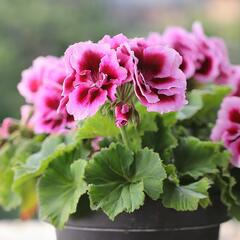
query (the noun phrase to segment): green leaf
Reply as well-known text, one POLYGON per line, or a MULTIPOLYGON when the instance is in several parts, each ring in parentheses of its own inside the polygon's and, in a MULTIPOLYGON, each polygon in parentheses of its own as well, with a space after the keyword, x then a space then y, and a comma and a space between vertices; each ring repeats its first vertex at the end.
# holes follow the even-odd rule
POLYGON ((157 117, 157 124, 158 130, 155 134, 155 132, 147 132, 144 134, 143 141, 143 146, 146 146, 150 148, 154 149, 155 152, 159 153, 159 154, 164 161, 168 163, 172 161, 173 156, 172 152, 173 150, 177 145, 177 140, 172 131, 172 124, 174 124, 174 115, 170 114, 163 115, 157 117))
POLYGON ((36 180, 34 179, 30 179, 29 181, 25 182, 23 186, 22 186, 16 190, 20 195, 21 196, 20 215, 21 219, 26 220, 30 219, 35 216, 37 211, 38 205, 36 189, 36 180))
POLYGON ((89 184, 91 184, 89 188, 89 194, 92 208, 97 209, 101 208, 112 220, 120 213, 124 211, 128 212, 132 212, 137 209, 143 204, 144 200, 144 189, 143 182, 139 182, 135 183, 131 181, 131 166, 134 161, 133 154, 130 150, 123 146, 119 144, 112 144, 109 149, 104 149, 100 152, 96 154, 92 161, 91 159, 86 168, 86 179, 89 184))
POLYGON ((162 195, 162 201, 163 205, 167 208, 172 208, 178 211, 193 211, 198 209, 199 204, 201 204, 201 202, 205 203, 210 200, 209 199, 208 190, 210 186, 210 181, 206 178, 204 178, 188 185, 181 186, 170 182, 166 182, 164 186, 164 191, 162 195))
POLYGON ((16 191, 12 190, 13 179, 14 175, 13 171, 10 169, 6 169, 5 171, 0 173, 1 184, 0 185, 0 205, 7 211, 11 210, 17 207, 21 202, 21 197, 16 191))
POLYGON ((39 151, 41 147, 41 143, 37 141, 34 139, 25 139, 27 140, 22 140, 20 145, 17 148, 11 160, 13 166, 15 165, 24 164, 30 155, 31 155, 39 151))
POLYGON ((201 109, 202 109, 203 105, 203 101, 202 96, 203 96, 203 92, 202 90, 194 89, 196 90, 192 90, 188 95, 188 103, 182 110, 177 113, 177 119, 182 120, 191 118, 194 115, 201 109))
POLYGON ((162 182, 166 175, 161 163, 161 161, 157 154, 148 149, 143 149, 134 155, 128 148, 120 144, 112 144, 108 149, 104 149, 95 155, 93 159, 88 164, 86 170, 86 181, 90 184, 89 193, 92 208, 97 209, 101 208, 112 220, 119 214, 124 211, 130 213, 139 208, 144 202, 145 197, 144 192, 154 199, 157 199, 162 191, 162 182))
POLYGON ((203 104, 201 109, 194 116, 194 118, 199 119, 206 122, 211 121, 211 122, 215 121, 217 113, 224 98, 227 95, 231 92, 231 88, 227 86, 214 85, 210 85, 208 88, 203 90, 202 94, 202 98, 203 104))
POLYGON ((196 179, 207 174, 214 174, 219 172, 218 166, 225 162, 229 162, 229 154, 221 151, 221 145, 210 141, 202 141, 196 138, 192 137, 188 137, 186 138, 182 138, 179 143, 178 147, 174 151, 175 160, 175 164, 178 170, 181 175, 188 175, 196 179))
POLYGON ((145 131, 151 131, 156 132, 158 130, 157 125, 155 119, 156 121, 156 115, 157 117, 158 113, 152 112, 148 112, 145 106, 144 106, 139 103, 135 106, 140 118, 140 122, 138 128, 138 132, 139 130, 140 135, 143 135, 145 131))
POLYGON ((114 121, 110 116, 101 114, 101 111, 94 115, 94 116, 87 119, 83 122, 81 127, 78 130, 77 138, 80 139, 85 139, 94 138, 99 136, 106 137, 114 137, 119 135, 119 129, 115 126, 115 122, 114 121))
POLYGON ((161 192, 162 194, 163 188, 163 181, 167 176, 160 159, 159 154, 155 153, 151 150, 150 150, 146 148, 136 153, 135 158, 134 174, 133 180, 137 181, 141 181, 142 179, 144 186, 144 190, 148 196, 155 200, 159 199, 161 192))
POLYGON ((223 99, 226 95, 230 93, 231 89, 227 86, 213 85, 211 85, 206 88, 202 89, 195 89, 188 93, 188 103, 182 110, 177 113, 177 118, 180 120, 184 120, 193 117, 197 119, 201 119, 206 122, 206 117, 208 122, 210 118, 211 120, 215 120, 216 114, 219 109, 221 103, 223 99))
POLYGON ((15 208, 21 203, 21 199, 19 195, 19 194, 12 190, 12 186, 14 174, 11 168, 11 160, 16 150, 16 146, 10 143, 5 143, 0 149, 0 179, 1 183, 0 186, 0 203, 1 207, 7 211, 11 210, 15 208))
POLYGON ((84 180, 84 173, 86 165, 86 160, 81 160, 73 161, 77 158, 75 151, 77 150, 69 149, 65 149, 64 153, 57 157, 53 160, 44 174, 41 178, 39 182, 38 188, 38 192, 40 207, 39 211, 41 219, 49 221, 54 225, 59 228, 63 228, 64 224, 68 219, 70 214, 75 213, 79 199, 87 190, 87 186, 84 180))
POLYGON ((137 125, 129 123, 127 127, 126 126, 126 131, 129 145, 128 147, 134 151, 135 152, 136 152, 142 148, 142 137, 146 131, 152 132, 156 132, 157 130, 156 117, 158 113, 151 112, 147 112, 146 107, 145 107, 139 103, 135 106, 139 116, 139 124, 137 125))
POLYGON ((213 127, 217 118, 217 114, 221 104, 225 96, 230 93, 231 89, 229 87, 216 85, 211 85, 206 88, 199 90, 194 90, 190 93, 191 97, 189 105, 185 106, 184 116, 182 112, 178 114, 178 119, 184 120, 180 124, 185 127, 190 131, 191 131, 191 135, 204 140, 208 140, 211 133, 211 130, 213 127), (193 106, 194 110, 190 111, 193 106), (201 96, 201 101, 200 99, 201 96))
POLYGON ((96 210, 100 208, 106 213, 111 220, 114 220, 116 216, 124 211, 130 213, 139 208, 143 205, 145 196, 144 195, 144 189, 143 182, 129 183, 124 183, 116 182, 118 183, 111 182, 103 184, 95 185, 91 185, 89 191, 90 198, 91 204, 92 209, 96 210))
POLYGON ((222 174, 217 175, 215 181, 216 186, 217 186, 221 193, 221 201, 226 205, 228 209, 229 215, 237 219, 238 220, 240 220, 240 172, 239 168, 234 168, 230 169, 230 166, 228 169, 224 169, 222 174))
POLYGON ((48 165, 52 160, 55 157, 54 154, 58 154, 58 151, 62 151, 60 150, 65 146, 63 143, 64 140, 62 136, 60 136, 52 135, 45 139, 43 143, 40 151, 32 155, 28 158, 26 162, 18 166, 14 169, 15 173, 14 181, 14 187, 16 187, 23 183, 27 180, 31 178, 35 177, 39 175, 46 169, 48 165))
POLYGON ((129 149, 134 150, 132 151, 136 152, 142 148, 142 138, 141 134, 138 129, 138 128, 132 125, 129 125, 126 129, 126 136, 128 141, 128 145, 129 149))
POLYGON ((0 171, 3 171, 9 167, 10 167, 11 163, 11 160, 14 155, 14 154, 16 150, 16 146, 13 145, 9 143, 5 143, 0 149, 0 171))
POLYGON ((0 205, 6 210, 10 210, 15 208, 19 206, 22 202, 22 197, 18 189, 13 189, 14 175, 13 166, 17 164, 25 161, 27 157, 40 148, 40 143, 34 139, 29 139, 21 138, 18 136, 12 141, 10 141, 0 148, 0 182, 1 180, 0 189, 0 205))
POLYGON ((179 181, 178 173, 175 165, 173 164, 167 164, 169 165, 165 165, 165 170, 167 174, 167 179, 171 182, 176 183, 174 184, 179 185, 180 182, 179 181))

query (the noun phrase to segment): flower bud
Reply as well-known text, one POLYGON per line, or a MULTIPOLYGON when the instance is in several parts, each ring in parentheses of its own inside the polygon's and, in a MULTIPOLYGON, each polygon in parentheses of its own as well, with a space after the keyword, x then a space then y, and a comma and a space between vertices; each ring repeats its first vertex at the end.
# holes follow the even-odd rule
POLYGON ((116 126, 120 128, 126 125, 127 125, 128 121, 131 116, 132 111, 132 107, 128 104, 119 103, 119 105, 118 103, 115 109, 115 115, 116 121, 115 119, 116 126))

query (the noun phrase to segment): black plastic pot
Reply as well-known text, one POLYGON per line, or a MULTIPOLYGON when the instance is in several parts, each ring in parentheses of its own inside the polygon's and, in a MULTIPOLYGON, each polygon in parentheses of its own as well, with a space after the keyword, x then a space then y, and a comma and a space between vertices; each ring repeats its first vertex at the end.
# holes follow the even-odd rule
POLYGON ((177 240, 181 239, 188 240, 218 240, 219 230, 220 224, 228 220, 225 207, 217 200, 214 201, 213 206, 192 212, 180 212, 170 209, 164 208, 159 201, 155 201, 148 200, 140 210, 136 211, 132 214, 123 214, 116 218, 116 220, 112 222, 101 212, 84 213, 80 218, 71 219, 62 231, 57 230, 57 239, 60 240, 177 240))

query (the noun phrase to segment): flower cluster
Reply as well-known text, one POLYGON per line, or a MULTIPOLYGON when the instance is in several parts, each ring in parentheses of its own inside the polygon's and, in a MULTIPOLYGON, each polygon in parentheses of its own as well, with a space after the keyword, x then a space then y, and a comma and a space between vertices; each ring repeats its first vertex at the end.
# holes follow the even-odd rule
POLYGON ((232 66, 229 59, 227 49, 223 40, 219 38, 206 36, 200 23, 194 23, 191 32, 189 32, 184 29, 180 27, 171 27, 165 30, 162 35, 155 33, 151 34, 148 39, 153 42, 156 43, 156 42, 163 45, 167 45, 175 49, 184 58, 180 67, 185 74, 188 79, 193 78, 199 82, 204 83, 213 82, 217 84, 233 84, 234 78, 233 74, 235 66, 232 66))
MULTIPOLYGON (((223 140, 227 148, 234 152, 234 162, 240 156, 235 143, 238 139, 238 134, 233 131, 238 125, 230 120, 225 124, 227 114, 235 105, 229 103, 236 102, 240 94, 240 66, 235 66, 230 63, 227 49, 223 40, 219 38, 206 36, 200 23, 195 23, 190 32, 180 27, 171 27, 166 29, 163 34, 153 33, 146 38, 138 38, 130 39, 121 34, 112 37, 107 35, 97 42, 88 41, 76 43, 68 47, 63 57, 59 58, 50 56, 37 58, 29 69, 23 71, 21 81, 18 87, 19 91, 25 98, 28 105, 25 110, 25 123, 32 127, 36 133, 52 133, 63 132, 75 126, 75 121, 83 120, 96 114, 102 106, 109 102, 112 113, 114 113, 116 126, 120 128, 128 124, 129 120, 136 118, 135 102, 138 101, 147 108, 148 112, 158 112, 162 114, 173 111, 179 111, 186 103, 186 88, 188 79, 194 79, 201 83, 229 84, 233 90, 230 97, 223 103, 216 126, 213 131, 212 137, 214 141, 223 140)), ((5 122, 2 128, 2 135, 6 135, 5 126, 5 122)))
POLYGON ((97 42, 88 41, 76 43, 68 47, 62 57, 40 57, 33 61, 32 66, 23 72, 18 88, 26 103, 21 108, 21 119, 17 120, 9 118, 5 119, 0 127, 0 156, 3 165, 1 177, 0 206, 8 210, 13 206, 25 206, 27 202, 31 202, 29 208, 22 207, 22 218, 32 214, 39 205, 40 218, 62 228, 75 209, 81 208, 78 199, 86 194, 94 210, 102 210, 112 220, 121 212, 132 212, 142 206, 146 197, 162 202, 164 207, 182 211, 195 211, 200 207, 203 200, 207 204, 212 202, 212 189, 219 191, 230 214, 240 219, 240 201, 238 177, 240 169, 240 66, 231 65, 225 43, 219 38, 206 36, 201 25, 195 22, 191 31, 178 27, 172 27, 165 30, 163 34, 153 33, 146 38, 129 38, 122 34, 111 36, 107 35, 97 42), (33 201, 36 191, 39 202, 33 201), (24 194, 27 185, 30 194, 24 194), (13 202, 11 196, 16 196, 17 202, 13 202), (189 188, 193 194, 189 195, 189 188), (59 188, 62 192, 59 197, 59 188), (183 191, 179 194, 180 187, 183 191))
POLYGON ((174 49, 157 44, 152 44, 144 39, 129 39, 121 34, 113 37, 106 36, 97 43, 87 42, 81 42, 73 45, 68 48, 64 57, 68 74, 64 82, 63 98, 61 102, 61 107, 66 106, 68 113, 73 115, 76 121, 94 115, 107 101, 114 102, 122 101, 116 108, 116 122, 119 127, 127 124, 128 119, 131 115, 129 110, 126 113, 126 109, 131 109, 127 104, 129 100, 124 92, 124 84, 133 84, 136 96, 141 103, 147 107, 149 111, 154 111, 162 113, 172 111, 177 111, 186 103, 185 99, 186 79, 184 74, 179 68, 182 58, 174 49), (117 88, 119 90, 121 97, 117 97, 117 88), (123 106, 124 110, 120 110, 123 106))
POLYGON ((62 89, 62 85, 66 75, 63 59, 51 56, 45 57, 40 57, 33 61, 33 65, 22 73, 22 79, 18 86, 19 91, 29 105, 24 107, 23 110, 25 118, 31 111, 31 105, 32 107, 32 116, 28 120, 28 125, 33 128, 36 133, 50 133, 61 132, 68 128, 73 126, 73 117, 64 110, 58 112, 58 107, 61 99, 62 89))

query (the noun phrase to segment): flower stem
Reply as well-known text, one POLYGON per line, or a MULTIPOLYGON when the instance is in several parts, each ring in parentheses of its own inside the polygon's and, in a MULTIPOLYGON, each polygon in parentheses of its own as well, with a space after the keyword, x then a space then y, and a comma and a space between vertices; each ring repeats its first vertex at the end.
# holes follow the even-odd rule
POLYGON ((128 140, 125 127, 121 127, 120 130, 122 138, 123 143, 127 146, 128 146, 128 140))

